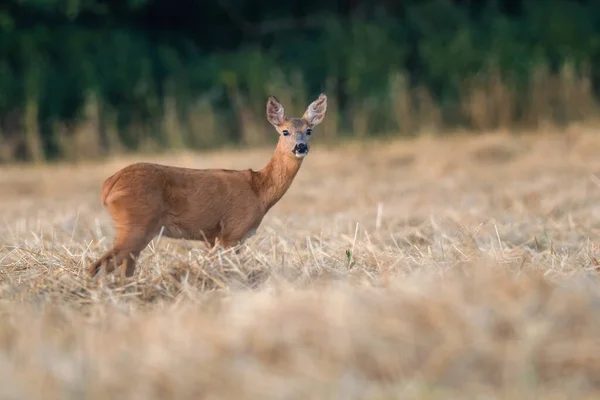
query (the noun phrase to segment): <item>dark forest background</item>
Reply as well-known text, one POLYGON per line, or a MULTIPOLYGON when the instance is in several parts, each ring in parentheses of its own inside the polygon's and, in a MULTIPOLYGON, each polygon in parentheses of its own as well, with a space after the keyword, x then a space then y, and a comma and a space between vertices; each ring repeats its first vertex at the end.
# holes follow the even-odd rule
POLYGON ((363 2, 355 0, 256 1, 243 0, 4 0, 0 6, 0 162, 95 158, 109 153, 183 148, 202 149, 230 144, 253 145, 275 140, 275 135, 264 119, 266 96, 273 94, 283 101, 289 114, 301 114, 310 100, 324 90, 329 96, 329 115, 319 133, 325 141, 349 136, 410 135, 466 129, 477 131, 539 129, 595 119, 600 85, 600 1, 538 0, 507 1, 493 0, 391 0, 363 2))

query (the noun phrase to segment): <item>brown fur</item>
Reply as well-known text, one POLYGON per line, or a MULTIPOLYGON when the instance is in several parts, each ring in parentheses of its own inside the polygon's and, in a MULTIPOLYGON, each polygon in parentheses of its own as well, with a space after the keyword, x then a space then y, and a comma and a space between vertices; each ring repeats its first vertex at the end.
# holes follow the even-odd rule
POLYGON ((306 145, 308 154, 310 136, 307 131, 322 122, 326 114, 327 98, 323 93, 307 109, 302 118, 286 118, 283 107, 275 97, 269 97, 266 109, 267 119, 281 135, 270 162, 261 170, 192 169, 148 163, 138 163, 125 167, 107 179, 103 185, 101 199, 115 222, 116 236, 112 249, 90 265, 89 272, 94 277, 103 266, 108 274, 125 262, 125 276, 133 276, 136 260, 140 253, 163 228, 163 235, 172 238, 204 241, 212 248, 218 243, 224 247, 231 247, 241 243, 258 228, 264 216, 281 198, 289 188, 303 161, 303 157, 297 156, 295 150, 298 143, 306 145))

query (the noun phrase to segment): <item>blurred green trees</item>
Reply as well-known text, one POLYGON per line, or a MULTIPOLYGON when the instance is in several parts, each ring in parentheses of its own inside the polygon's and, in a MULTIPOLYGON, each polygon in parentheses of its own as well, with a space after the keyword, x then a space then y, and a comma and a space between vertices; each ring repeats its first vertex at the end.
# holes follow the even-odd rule
POLYGON ((290 114, 300 114, 310 99, 325 90, 330 98, 330 113, 321 135, 331 140, 339 136, 367 136, 391 133, 409 135, 448 129, 532 129, 595 118, 600 70, 600 1, 536 0, 507 1, 429 0, 378 1, 334 0, 287 2, 236 0, 5 0, 0 7, 0 161, 90 158, 111 152, 154 150, 179 147, 204 148, 226 144, 257 144, 275 139, 264 118, 264 104, 269 93, 280 97, 290 114))

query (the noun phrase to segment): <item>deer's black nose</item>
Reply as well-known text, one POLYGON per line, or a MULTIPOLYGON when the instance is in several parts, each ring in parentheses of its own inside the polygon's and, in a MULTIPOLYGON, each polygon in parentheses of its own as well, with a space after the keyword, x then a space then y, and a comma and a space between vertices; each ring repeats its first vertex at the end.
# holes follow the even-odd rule
POLYGON ((306 153, 308 149, 306 144, 304 143, 300 143, 296 144, 294 151, 298 153, 306 153))

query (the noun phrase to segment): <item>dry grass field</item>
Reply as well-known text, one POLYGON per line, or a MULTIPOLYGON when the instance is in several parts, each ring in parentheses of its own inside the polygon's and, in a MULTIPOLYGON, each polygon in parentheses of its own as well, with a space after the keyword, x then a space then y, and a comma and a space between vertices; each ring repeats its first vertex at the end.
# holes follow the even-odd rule
MULTIPOLYGON (((267 215, 257 235, 239 252, 210 253, 202 244, 161 238, 143 250, 136 275, 127 281, 114 274, 92 282, 85 273, 88 263, 107 249, 113 237, 112 222, 98 200, 102 181, 117 169, 142 157, 119 158, 102 164, 1 167, 0 178, 0 399, 477 399, 591 399, 600 397, 600 170, 600 135, 575 129, 570 134, 548 134, 517 137, 501 134, 445 138, 425 137, 411 141, 325 146, 315 137, 313 147, 289 192, 267 215)), ((142 159, 193 167, 260 168, 267 162, 272 149, 147 157, 142 159)))

